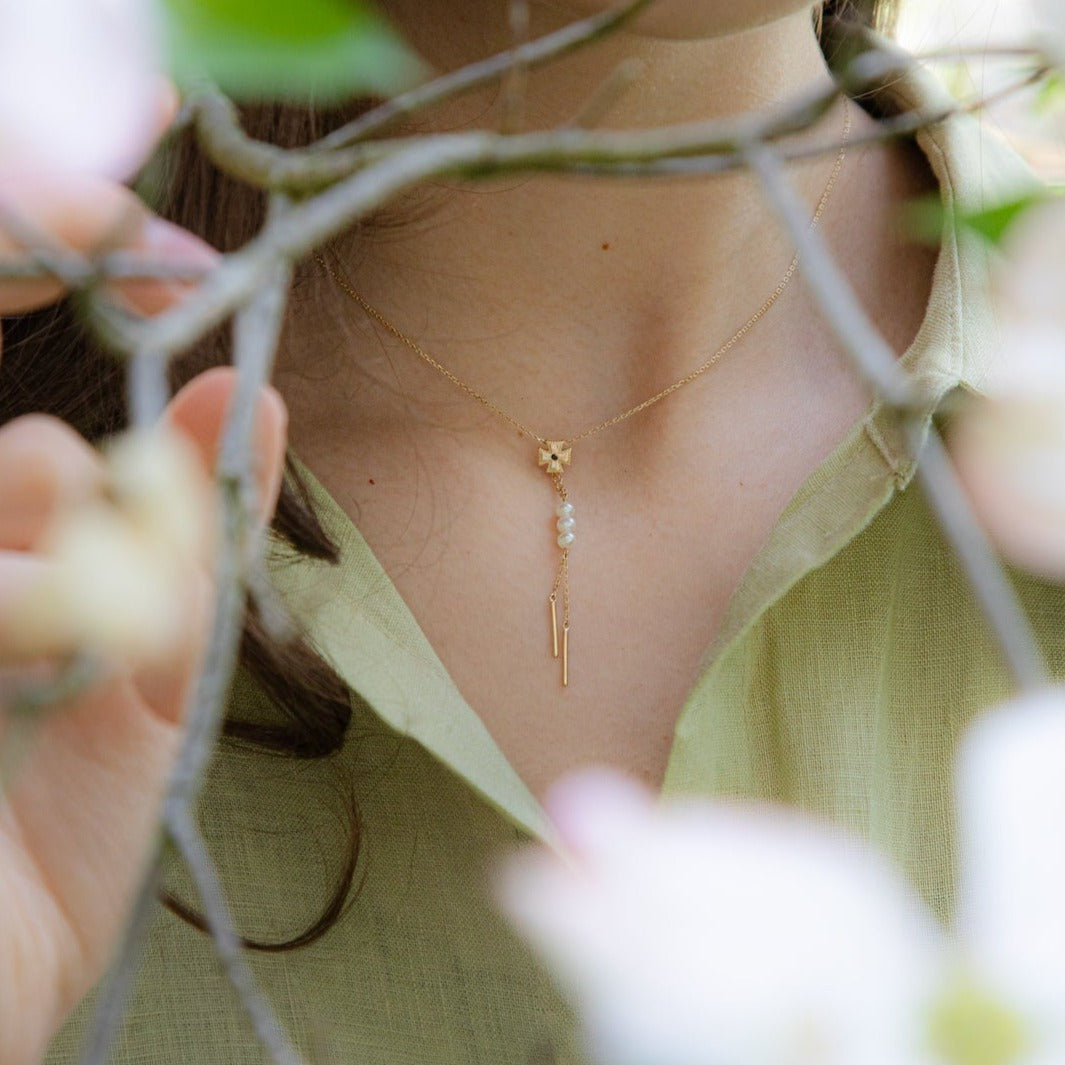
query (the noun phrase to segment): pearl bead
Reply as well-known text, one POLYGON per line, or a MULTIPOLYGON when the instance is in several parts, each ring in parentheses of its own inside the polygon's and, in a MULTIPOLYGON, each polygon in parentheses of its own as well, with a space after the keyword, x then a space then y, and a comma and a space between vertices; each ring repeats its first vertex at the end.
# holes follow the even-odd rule
POLYGON ((557 541, 560 548, 567 548, 575 541, 575 534, 571 531, 566 531, 559 534, 557 541))
POLYGON ((574 505, 566 501, 562 501, 556 507, 556 515, 561 518, 572 517, 574 510, 574 505))
POLYGON ((576 523, 574 518, 570 516, 559 517, 556 525, 558 532, 571 532, 575 527, 576 523))

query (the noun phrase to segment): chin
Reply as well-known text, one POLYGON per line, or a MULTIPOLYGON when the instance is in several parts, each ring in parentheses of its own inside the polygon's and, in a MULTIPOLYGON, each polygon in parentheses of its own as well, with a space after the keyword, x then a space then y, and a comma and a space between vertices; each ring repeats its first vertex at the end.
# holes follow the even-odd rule
MULTIPOLYGON (((819 5, 808 0, 673 0, 651 0, 649 7, 627 25, 629 32, 670 40, 692 40, 718 37, 743 32, 804 11, 811 11, 819 5)), ((569 14, 577 18, 619 7, 622 0, 532 0, 542 7, 569 14)))

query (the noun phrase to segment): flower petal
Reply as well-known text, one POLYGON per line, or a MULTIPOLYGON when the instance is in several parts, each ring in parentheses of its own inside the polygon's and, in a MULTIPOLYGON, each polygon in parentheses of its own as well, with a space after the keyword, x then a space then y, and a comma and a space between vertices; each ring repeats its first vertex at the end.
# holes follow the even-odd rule
POLYGON ((1004 998, 1041 1019, 1048 1026, 1047 1039, 1065 1039, 1065 689, 1055 688, 1016 700, 982 717, 965 737, 959 756, 957 785, 962 859, 960 893, 959 928, 984 979, 1004 998))
POLYGON ((505 906, 582 1008, 593 1056, 616 1065, 791 1065, 813 1061, 827 1065, 913 1063, 921 1060, 923 1010, 940 975, 940 938, 933 921, 895 870, 845 834, 781 810, 686 801, 658 806, 634 798, 631 781, 609 787, 598 770, 593 778, 570 780, 550 798, 553 811, 563 806, 564 835, 579 842, 570 862, 540 850, 519 855, 503 873, 502 890, 505 906))
POLYGON ((128 177, 142 161, 155 136, 159 110, 160 66, 154 4, 145 0, 0 0, 0 166, 17 160, 19 166, 90 172, 119 179, 128 177))

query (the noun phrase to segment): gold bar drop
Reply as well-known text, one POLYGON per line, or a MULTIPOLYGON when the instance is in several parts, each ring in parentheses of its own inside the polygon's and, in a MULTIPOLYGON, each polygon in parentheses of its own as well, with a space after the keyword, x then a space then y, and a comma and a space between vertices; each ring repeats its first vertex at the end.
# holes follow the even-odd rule
POLYGON ((553 657, 557 659, 559 655, 558 626, 557 621, 556 598, 553 593, 549 598, 551 614, 553 650, 553 657))
POLYGON ((569 627, 568 623, 563 626, 563 646, 562 657, 563 665, 562 678, 564 687, 568 686, 568 651, 569 627))

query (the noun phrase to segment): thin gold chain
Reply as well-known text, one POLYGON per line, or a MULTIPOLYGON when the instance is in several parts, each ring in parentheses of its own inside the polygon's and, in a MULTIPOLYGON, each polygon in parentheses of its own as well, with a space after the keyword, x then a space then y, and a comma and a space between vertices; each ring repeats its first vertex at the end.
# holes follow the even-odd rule
MULTIPOLYGON (((787 288, 798 268, 801 256, 797 253, 792 259, 785 273, 771 294, 740 328, 698 367, 650 397, 610 418, 588 427, 574 436, 566 438, 566 443, 571 445, 618 424, 645 410, 701 376, 742 340, 776 303, 787 288)), ((354 289, 332 271, 324 259, 319 254, 318 262, 338 286, 391 334, 418 354, 420 358, 440 373, 460 389, 524 435, 546 445, 549 438, 538 434, 514 416, 497 405, 476 389, 458 377, 386 318, 354 289)), ((825 211, 844 163, 851 126, 851 117, 849 107, 846 111, 841 145, 832 170, 809 225, 811 229, 818 225, 825 211)))

